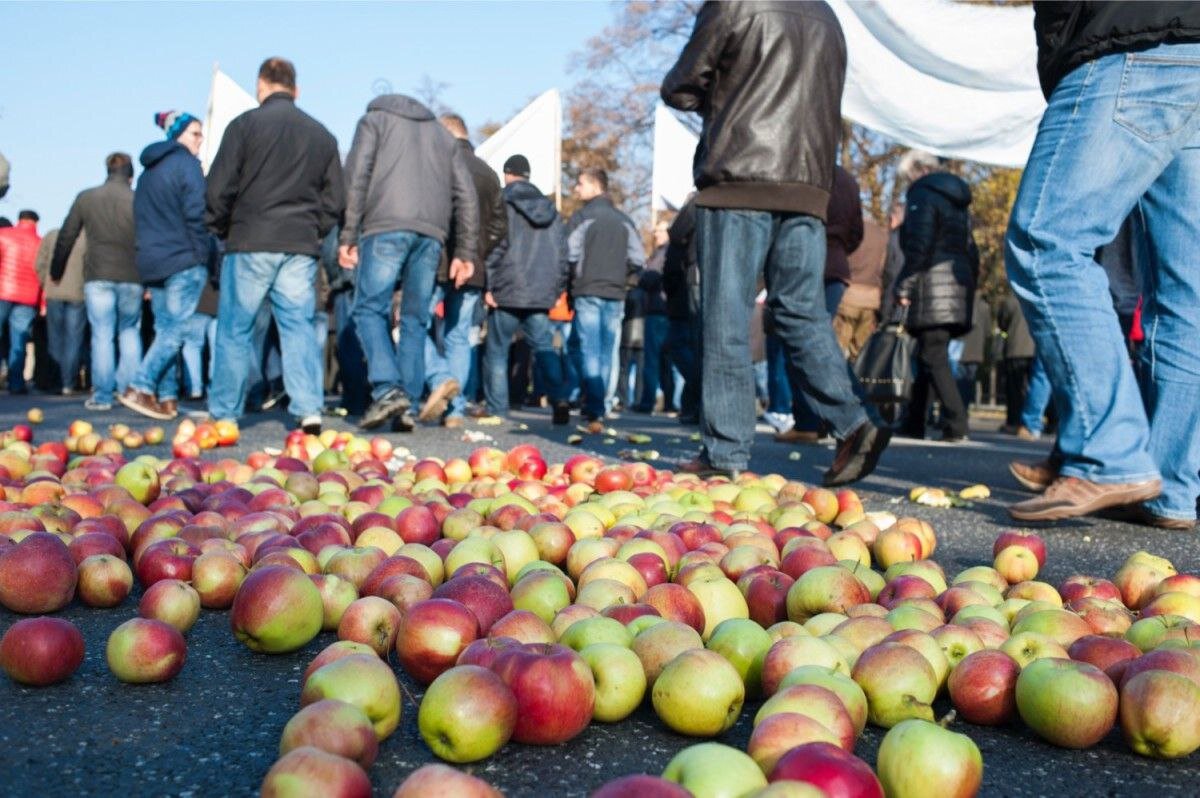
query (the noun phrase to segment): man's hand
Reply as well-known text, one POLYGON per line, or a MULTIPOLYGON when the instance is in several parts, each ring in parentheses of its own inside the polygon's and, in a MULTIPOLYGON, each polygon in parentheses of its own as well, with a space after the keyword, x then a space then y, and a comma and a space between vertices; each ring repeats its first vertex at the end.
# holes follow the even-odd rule
POLYGON ((907 307, 911 305, 911 300, 907 297, 900 297, 897 301, 899 305, 903 307, 907 307))
POLYGON ((491 291, 487 291, 484 295, 484 302, 486 306, 493 309, 498 307, 498 306, 491 291))
POLYGON ((468 282, 474 273, 474 266, 472 262, 455 258, 450 262, 449 275, 456 288, 460 288, 468 282))
POLYGON ((358 263, 358 246, 340 245, 338 251, 338 262, 341 267, 347 269, 354 269, 358 263))

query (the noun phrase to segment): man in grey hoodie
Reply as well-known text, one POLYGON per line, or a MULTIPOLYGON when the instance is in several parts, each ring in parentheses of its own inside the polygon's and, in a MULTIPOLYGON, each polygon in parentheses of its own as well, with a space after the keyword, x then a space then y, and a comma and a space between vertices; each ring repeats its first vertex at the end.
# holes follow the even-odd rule
POLYGON ((410 97, 393 93, 375 98, 358 124, 346 163, 347 207, 340 239, 339 262, 343 268, 359 268, 352 315, 367 359, 372 402, 359 424, 370 430, 397 416, 403 419, 424 388, 424 341, 430 318, 430 303, 440 256, 453 215, 456 235, 448 277, 459 288, 472 276, 477 255, 478 199, 462 150, 429 109, 410 97), (391 296, 398 279, 403 290, 399 342, 393 348, 390 325, 391 296))

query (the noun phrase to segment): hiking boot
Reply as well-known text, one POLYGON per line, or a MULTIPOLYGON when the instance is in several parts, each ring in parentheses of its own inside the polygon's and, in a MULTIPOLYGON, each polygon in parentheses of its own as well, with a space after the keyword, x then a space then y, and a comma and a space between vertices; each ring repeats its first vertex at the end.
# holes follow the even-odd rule
POLYGON ((130 385, 125 391, 116 398, 125 407, 144 416, 158 420, 171 420, 172 416, 163 410, 153 395, 140 391, 130 385))
POLYGON ((1011 474, 1026 489, 1036 493, 1042 493, 1058 476, 1058 467, 1049 459, 1029 464, 1019 461, 1011 461, 1008 467, 1011 474))
POLYGON ((1020 521, 1051 521, 1088 515, 1108 508, 1139 503, 1157 497, 1161 492, 1161 480, 1155 479, 1132 483, 1098 483, 1074 477, 1064 477, 1060 476, 1050 484, 1042 495, 1011 506, 1009 510, 1010 517, 1020 521))
POLYGON ((868 476, 875 468, 881 455, 890 441, 891 431, 877 427, 868 420, 861 424, 842 441, 837 446, 833 463, 824 475, 823 484, 828 487, 850 483, 868 476))
POLYGON ((449 378, 433 389, 422 406, 417 417, 422 422, 428 423, 438 420, 445 413, 450 401, 458 395, 460 388, 459 382, 453 378, 449 378))
POLYGON ((570 420, 570 407, 568 403, 564 402, 559 402, 554 405, 552 416, 552 424, 558 426, 567 425, 570 420))
POLYGON ((408 410, 411 405, 409 398, 400 388, 392 388, 370 405, 360 420, 360 427, 364 429, 373 429, 381 425, 390 418, 408 410))
POLYGON ((1113 508, 1097 513, 1100 517, 1112 520, 1116 520, 1139 525, 1174 531, 1195 531, 1198 522, 1194 519, 1180 519, 1157 515, 1152 512, 1143 504, 1134 504, 1125 506, 1113 508))

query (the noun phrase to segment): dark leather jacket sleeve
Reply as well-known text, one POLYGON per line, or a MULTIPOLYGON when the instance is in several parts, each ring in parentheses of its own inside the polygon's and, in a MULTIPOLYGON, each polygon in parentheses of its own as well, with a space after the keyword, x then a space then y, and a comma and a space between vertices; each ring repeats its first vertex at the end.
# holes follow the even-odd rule
MULTIPOLYGON (((484 231, 485 240, 480 247, 480 251, 490 253, 503 242, 507 239, 508 230, 507 205, 501 191, 496 191, 492 199, 492 208, 487 227, 484 231)), ((477 268, 482 268, 482 264, 477 264, 477 268)))
POLYGON ((476 239, 479 228, 479 209, 477 192, 462 150, 455 148, 453 159, 452 181, 453 210, 456 233, 454 252, 456 258, 479 265, 478 252, 481 250, 476 239))
POLYGON ((896 284, 896 296, 900 298, 911 298, 913 283, 920 273, 930 266, 936 237, 937 213, 935 204, 926 197, 920 202, 910 203, 906 211, 905 220, 900 229, 900 241, 904 256, 904 264, 896 284))
POLYGON ((693 32, 677 62, 663 79, 660 96, 667 105, 682 111, 693 111, 705 116, 708 106, 709 92, 720 56, 725 46, 727 31, 721 30, 719 3, 706 3, 698 14, 693 32))

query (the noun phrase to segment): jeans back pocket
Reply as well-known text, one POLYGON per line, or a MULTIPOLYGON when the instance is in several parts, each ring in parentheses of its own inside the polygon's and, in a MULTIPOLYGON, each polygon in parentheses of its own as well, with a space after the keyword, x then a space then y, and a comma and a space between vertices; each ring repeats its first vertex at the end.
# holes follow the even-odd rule
POLYGON ((1126 55, 1113 120, 1143 140, 1149 142, 1161 140, 1178 134, 1195 123, 1197 109, 1200 105, 1200 57, 1194 57, 1144 53, 1131 53, 1126 55))

